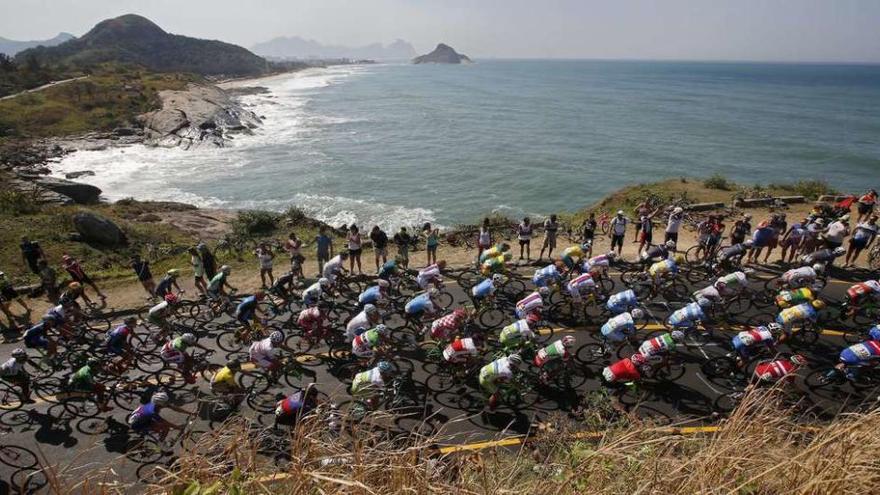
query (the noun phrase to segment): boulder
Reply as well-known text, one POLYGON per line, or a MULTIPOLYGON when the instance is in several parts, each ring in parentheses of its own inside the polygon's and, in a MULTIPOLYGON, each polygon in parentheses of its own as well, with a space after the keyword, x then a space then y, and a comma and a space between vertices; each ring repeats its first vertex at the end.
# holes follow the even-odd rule
POLYGON ((79 183, 63 179, 50 177, 41 177, 33 182, 41 187, 71 198, 75 202, 81 204, 93 204, 98 202, 102 190, 97 187, 91 185, 79 183))
POLYGON ((65 178, 68 179, 75 179, 86 176, 95 176, 95 172, 87 170, 85 171, 78 171, 67 173, 65 174, 65 178))
POLYGON ((73 220, 74 226, 85 242, 110 246, 116 246, 126 244, 126 237, 123 231, 114 223, 110 220, 100 215, 90 212, 80 212, 74 215, 73 220))

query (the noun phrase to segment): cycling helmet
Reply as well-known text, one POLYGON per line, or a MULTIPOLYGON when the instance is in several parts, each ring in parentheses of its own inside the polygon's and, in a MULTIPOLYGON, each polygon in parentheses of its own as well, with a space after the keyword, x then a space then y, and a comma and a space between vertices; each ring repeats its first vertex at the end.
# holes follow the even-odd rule
POLYGON ((875 325, 869 330, 868 335, 869 339, 877 341, 880 341, 880 325, 875 325))
POLYGON ((695 302, 702 308, 710 307, 712 304, 711 300, 708 299, 703 297, 701 297, 695 302))
POLYGON ((592 246, 591 242, 587 241, 581 245, 581 249, 584 251, 588 251, 590 250, 592 246))
POLYGON ((680 254, 678 254, 674 256, 673 260, 674 260, 676 264, 681 265, 686 263, 686 259, 684 255, 680 254))
POLYGON ((97 358, 88 358, 86 365, 90 367, 96 367, 100 365, 101 361, 97 358))
POLYGON ((221 265, 220 271, 228 275, 231 271, 231 267, 227 265, 223 265, 222 267, 221 265))
POLYGON ((317 281, 321 288, 326 288, 330 286, 331 284, 330 280, 326 278, 321 278, 317 281))
POLYGON ((503 283, 504 279, 503 275, 499 274, 494 274, 492 277, 492 281, 494 284, 498 284, 503 283))
POLYGON ((792 355, 789 359, 793 364, 797 366, 801 366, 806 365, 808 361, 806 357, 800 354, 794 354, 796 355, 792 355))
POLYGON ((844 254, 845 254, 846 251, 845 248, 841 247, 836 247, 835 249, 834 247, 833 254, 836 256, 840 256, 844 254))
POLYGON ((818 300, 812 300, 811 304, 815 309, 820 310, 825 308, 826 307, 826 303, 824 301, 816 299, 818 300))
POLYGON ((744 241, 743 244, 746 248, 751 248, 753 245, 753 240, 749 239, 744 241))
POLYGON ((676 245, 676 244, 674 241, 670 240, 666 242, 665 245, 667 249, 675 249, 676 245))
POLYGON ((775 322, 771 322, 766 325, 766 329, 772 333, 770 334, 777 335, 783 330, 781 325, 780 324, 775 322))
POLYGON ((647 358, 645 356, 640 353, 636 353, 630 357, 630 362, 631 360, 632 364, 638 367, 643 366, 648 363, 647 362, 647 358))
POLYGON ((169 396, 164 392, 158 392, 153 394, 151 398, 151 402, 155 405, 163 406, 169 402, 169 396))
POLYGON ((377 364, 377 368, 381 374, 389 374, 393 372, 393 368, 391 364, 389 362, 385 361, 381 361, 377 364))
POLYGON ((377 285, 381 288, 388 288, 390 285, 388 281, 381 279, 380 279, 377 281, 377 285))
POLYGON ((812 269, 818 274, 819 274, 823 273, 825 269, 824 265, 820 263, 817 263, 812 265, 812 269))
POLYGON ((514 354, 510 354, 507 358, 508 362, 511 366, 516 367, 520 366, 522 363, 522 359, 520 355, 515 353, 514 354))
POLYGON ((180 272, 178 269, 171 269, 166 272, 166 275, 172 278, 175 278, 179 276, 180 272))
POLYGON ((743 217, 745 220, 749 220, 752 219, 752 215, 747 213, 743 215, 743 217))
POLYGON ((227 367, 231 370, 236 370, 240 369, 241 365, 241 362, 237 359, 232 359, 227 363, 227 367))
POLYGON ((562 338, 562 344, 565 348, 569 348, 573 347, 576 342, 576 340, 574 336, 569 335, 562 338))
POLYGON ((375 305, 371 304, 366 304, 364 307, 363 311, 367 314, 372 314, 377 313, 378 309, 375 305))
POLYGON ((527 315, 526 319, 527 323, 531 326, 536 324, 541 321, 541 316, 536 312, 532 312, 527 315))
POLYGON ((540 287, 537 292, 543 297, 546 297, 550 295, 550 289, 547 287, 540 287))
POLYGON ((683 342, 685 338, 685 336, 684 332, 677 330, 675 330, 671 332, 671 338, 672 338, 674 342, 679 343, 683 342))
POLYGON ((645 314, 643 310, 639 308, 634 308, 630 313, 633 319, 636 320, 640 320, 644 318, 645 314))
POLYGON ((20 348, 15 348, 12 352, 12 356, 17 359, 21 358, 25 358, 27 357, 27 353, 24 349, 20 348))
POLYGON ((675 207, 673 210, 673 214, 679 214, 684 212, 682 211, 684 211, 682 207, 675 207))
POLYGON ((614 251, 609 251, 606 255, 606 256, 609 260, 613 260, 616 259, 617 255, 614 251))
POLYGON ((188 345, 192 345, 196 343, 197 339, 195 335, 191 333, 185 333, 181 336, 181 340, 188 345))
POLYGON ((624 215, 624 211, 622 210, 618 210, 617 213, 618 216, 622 216, 624 215))
POLYGON ((165 295, 164 299, 167 303, 172 304, 173 304, 177 303, 179 299, 178 298, 176 294, 172 293, 169 293, 165 295))
POLYGON ((71 282, 68 286, 69 289, 75 291, 81 289, 82 285, 78 282, 71 282))
POLYGON ((270 334, 269 338, 271 343, 276 344, 280 344, 284 339, 284 335, 281 331, 277 330, 275 330, 270 334))
POLYGON ((387 326, 383 324, 378 324, 375 329, 382 337, 388 337, 390 333, 390 331, 387 327, 387 326))

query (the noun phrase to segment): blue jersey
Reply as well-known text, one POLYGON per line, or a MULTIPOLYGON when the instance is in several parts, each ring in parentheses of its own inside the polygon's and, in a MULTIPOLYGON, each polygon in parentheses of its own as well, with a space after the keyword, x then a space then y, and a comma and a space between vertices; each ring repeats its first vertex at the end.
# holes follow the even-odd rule
POLYGON ((237 307, 237 312, 242 313, 252 311, 256 308, 257 304, 257 299, 255 295, 250 296, 245 298, 241 301, 237 307))
POLYGON ((127 338, 132 330, 125 325, 121 325, 108 333, 107 341, 109 345, 115 345, 122 344, 127 338))
POLYGON ((706 319, 705 313, 703 311, 701 306, 697 302, 693 302, 676 311, 668 318, 667 322, 669 326, 682 328, 688 328, 696 326, 696 324, 706 319))
POLYGON ((164 297, 166 295, 171 292, 173 281, 175 280, 167 276, 163 277, 157 285, 155 290, 155 294, 160 297, 164 297))
POLYGON ((368 288, 360 294, 358 299, 359 303, 363 305, 368 304, 374 304, 382 298, 381 289, 379 286, 374 286, 368 288))
POLYGON ((489 296, 493 294, 495 290, 494 284, 492 278, 487 278, 472 288, 472 295, 477 298, 484 298, 489 296))
POLYGON ((397 272, 397 265, 396 261, 392 260, 385 263, 380 269, 378 273, 378 278, 386 279, 393 275, 397 272))
POLYGON ((533 284, 537 287, 545 287, 553 283, 558 282, 561 277, 555 265, 551 264, 536 271, 532 280, 533 284))
POLYGON ((630 310, 634 308, 638 305, 638 300, 636 295, 633 290, 630 289, 616 293, 610 296, 606 304, 607 309, 613 314, 619 314, 630 310))
POLYGON ((27 339, 31 338, 42 337, 46 335, 45 322, 41 321, 41 322, 36 324, 25 331, 24 338, 27 339))
POLYGON ((430 306, 432 306, 432 303, 428 294, 422 294, 417 296, 410 301, 406 304, 405 309, 406 313, 411 315, 420 313, 426 310, 430 306))
POLYGON ((131 427, 136 430, 148 427, 160 419, 158 409, 154 403, 150 402, 139 406, 130 416, 128 422, 131 427))

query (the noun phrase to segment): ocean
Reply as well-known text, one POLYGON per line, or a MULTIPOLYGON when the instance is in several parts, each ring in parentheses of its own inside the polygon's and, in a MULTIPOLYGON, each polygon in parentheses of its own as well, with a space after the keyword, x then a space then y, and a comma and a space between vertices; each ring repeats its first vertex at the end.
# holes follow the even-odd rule
POLYGON ((717 172, 747 184, 822 179, 843 190, 858 192, 874 184, 880 165, 880 66, 783 64, 584 61, 490 60, 462 66, 394 64, 330 67, 268 78, 256 82, 271 92, 242 98, 249 108, 265 118, 265 125, 252 136, 236 136, 228 148, 160 149, 139 146, 73 153, 54 168, 57 173, 92 169, 97 176, 82 179, 103 188, 105 197, 184 201, 207 207, 283 210, 294 205, 331 224, 380 224, 389 228, 431 221, 444 226, 475 221, 490 211, 516 217, 580 209, 623 185, 681 176, 709 176, 717 172))

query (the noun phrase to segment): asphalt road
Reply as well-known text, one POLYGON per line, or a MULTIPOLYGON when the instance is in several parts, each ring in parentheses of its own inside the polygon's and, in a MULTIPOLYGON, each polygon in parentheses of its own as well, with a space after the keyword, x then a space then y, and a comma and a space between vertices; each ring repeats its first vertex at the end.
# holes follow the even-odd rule
MULTIPOLYGON (((419 361, 420 354, 403 352, 399 356, 412 364, 415 390, 425 400, 420 416, 396 422, 392 428, 441 433, 447 445, 474 442, 527 433, 531 425, 559 411, 567 413, 590 392, 601 389, 600 374, 603 366, 617 359, 614 354, 589 365, 578 364, 586 382, 576 390, 566 391, 550 387, 542 388, 534 404, 526 408, 502 407, 491 413, 483 409, 473 385, 464 385, 439 393, 426 387, 431 366, 419 361)), ((88 435, 81 432, 85 420, 59 421, 52 402, 39 401, 27 408, 29 415, 17 411, 0 415, 0 422, 6 430, 0 444, 21 446, 53 465, 66 478, 78 481, 85 473, 105 472, 110 465, 122 481, 137 480, 139 465, 125 458, 125 433, 88 435)), ((710 379, 700 371, 700 365, 709 357, 726 353, 729 340, 745 321, 759 312, 772 311, 753 309, 726 328, 716 328, 708 343, 690 342, 679 354, 683 371, 676 381, 647 381, 637 395, 628 393, 622 401, 638 415, 664 421, 704 424, 717 420, 717 399, 744 386, 740 378, 710 379)), ((817 420, 828 418, 839 412, 852 410, 876 399, 878 390, 845 385, 835 390, 819 393, 810 390, 800 378, 794 385, 803 392, 817 420)), ((781 351, 804 353, 810 360, 809 370, 803 370, 798 374, 804 378, 812 371, 835 363, 840 349, 847 345, 841 333, 852 328, 831 322, 816 343, 806 348, 781 346, 781 351)), ((336 373, 326 362, 326 349, 314 349, 301 361, 308 364, 301 383, 314 381, 337 402, 344 403, 350 399, 336 373)), ((39 488, 45 481, 45 475, 30 470, 17 470, 0 463, 0 490, 24 486, 39 488)), ((854 280, 864 280, 869 273, 848 273, 830 281, 822 296, 830 300, 840 300, 854 280)), ((554 324, 554 339, 570 333, 576 337, 578 346, 596 342, 597 326, 569 328, 554 324)), ((123 433, 125 416, 131 411, 116 409, 100 417, 109 417, 111 426, 123 433)), ((202 410, 192 427, 195 431, 205 431, 217 426, 202 410)), ((178 393, 177 399, 182 400, 208 390, 207 384, 202 382, 178 393)), ((463 291, 448 277, 447 289, 453 294, 456 304, 469 302, 463 291)), ((664 320, 669 312, 659 305, 649 305, 658 323, 664 320)), ((14 340, 0 345, 0 355, 5 359, 19 342, 14 340)), ((177 424, 188 418, 166 410, 162 416, 177 424)), ((249 417, 259 416, 244 404, 240 413, 249 417)), ((222 364, 225 353, 218 349, 212 360, 222 364)), ((521 267, 522 275, 530 275, 535 267, 521 267)), ((213 339, 204 338, 201 342, 216 349, 213 339)), ((660 324, 652 323, 645 332, 661 329, 660 324)), ((774 270, 760 272, 761 277, 774 276, 774 270)), ((623 286, 617 278, 615 292, 623 286)), ((276 391, 290 391, 290 386, 276 391)), ((168 462, 170 456, 157 461, 168 462)), ((391 327, 400 322, 392 319, 391 327)), ((182 407, 193 409, 193 403, 182 407)), ((265 423, 271 415, 263 415, 265 423)))

